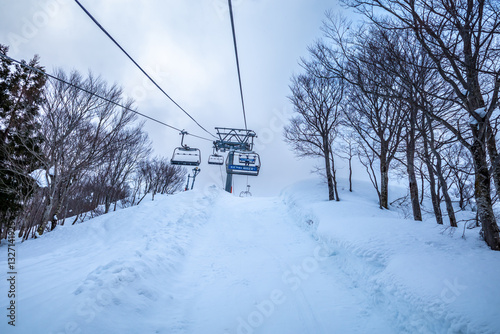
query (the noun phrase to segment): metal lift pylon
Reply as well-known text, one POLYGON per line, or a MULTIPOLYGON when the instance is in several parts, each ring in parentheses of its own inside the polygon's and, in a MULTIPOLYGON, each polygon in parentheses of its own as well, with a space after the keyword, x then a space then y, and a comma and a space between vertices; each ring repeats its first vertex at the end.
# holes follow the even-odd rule
POLYGON ((232 182, 233 174, 226 174, 226 178, 225 191, 231 193, 232 193, 232 182))
MULTIPOLYGON (((255 132, 252 130, 243 129, 229 128, 216 127, 217 134, 220 140, 214 141, 214 148, 218 151, 224 152, 228 151, 231 153, 228 155, 234 154, 235 151, 249 152, 253 152, 254 138, 257 137, 255 132)), ((226 178, 225 191, 232 193, 232 182, 233 174, 238 174, 238 172, 228 172, 226 168, 227 177, 226 178)), ((260 160, 258 166, 260 169, 260 160)), ((258 156, 255 152, 254 154, 258 156)))

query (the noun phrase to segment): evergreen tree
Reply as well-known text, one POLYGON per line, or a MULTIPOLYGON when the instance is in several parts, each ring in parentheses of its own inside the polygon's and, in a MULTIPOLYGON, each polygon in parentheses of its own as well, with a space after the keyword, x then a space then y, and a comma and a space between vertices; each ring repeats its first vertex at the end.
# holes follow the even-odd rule
MULTIPOLYGON (((41 141, 39 133, 40 127, 38 116, 39 108, 42 98, 42 93, 46 79, 44 75, 21 65, 13 65, 10 60, 0 57, 0 236, 0 240, 6 236, 6 228, 12 223, 35 186, 35 180, 28 175, 37 168, 41 153, 40 146, 41 141)), ((27 64, 40 69, 38 56, 36 56, 27 64)), ((0 45, 0 54, 7 55, 8 47, 0 45)))

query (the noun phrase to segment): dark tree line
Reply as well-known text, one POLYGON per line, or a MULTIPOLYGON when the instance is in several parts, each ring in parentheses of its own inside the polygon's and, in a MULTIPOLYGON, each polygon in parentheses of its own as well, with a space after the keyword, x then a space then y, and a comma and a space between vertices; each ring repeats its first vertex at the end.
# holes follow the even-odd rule
MULTIPOLYGON (((493 206, 496 195, 500 194, 500 161, 497 136, 499 117, 500 65, 500 3, 496 1, 452 0, 427 1, 421 0, 344 0, 346 4, 354 8, 368 20, 356 27, 345 19, 328 14, 323 26, 325 37, 310 47, 310 63, 321 70, 311 72, 306 70, 304 75, 329 80, 341 81, 345 88, 339 107, 341 111, 340 119, 330 124, 334 133, 347 133, 355 139, 355 154, 366 168, 378 195, 380 208, 389 208, 387 184, 390 175, 403 174, 408 178, 409 199, 415 220, 422 220, 422 203, 425 196, 429 196, 437 223, 443 224, 446 216, 451 226, 457 226, 456 209, 475 209, 484 239, 493 250, 500 250, 500 237, 493 206), (443 202, 446 213, 441 212, 443 202)), ((305 140, 304 133, 294 133, 287 129, 287 140, 292 139, 294 149, 303 154, 295 143, 305 140)), ((330 151, 343 146, 341 157, 346 158, 344 136, 337 136, 330 151)), ((305 120, 296 103, 293 104, 300 120, 305 120)), ((311 127, 306 136, 322 135, 311 127)), ((314 111, 313 101, 307 106, 314 111)), ((297 96, 292 84, 292 96, 297 96)))
MULTIPOLYGON (((6 238, 7 226, 13 226, 24 239, 37 236, 62 224, 70 217, 72 225, 88 214, 94 215, 116 210, 118 202, 129 205, 137 204, 136 197, 151 193, 172 193, 180 189, 184 181, 185 170, 168 164, 165 159, 151 158, 151 145, 142 123, 138 123, 136 114, 131 111, 133 101, 123 101, 121 89, 115 85, 108 86, 104 80, 91 74, 85 77, 77 72, 67 74, 58 69, 53 75, 70 84, 47 78, 43 74, 19 65, 14 66, 7 60, 1 58, 0 65, 0 174, 0 191, 1 239, 6 238), (145 165, 150 171, 145 175, 145 165), (121 108, 112 101, 126 107, 121 108)), ((36 56, 28 65, 41 69, 36 56)), ((0 51, 5 55, 9 49, 0 45, 0 51)))
MULTIPOLYGON (((40 162, 32 154, 41 154, 40 146, 42 141, 39 131, 40 125, 36 120, 40 106, 45 79, 42 75, 28 70, 24 67, 18 65, 14 67, 11 62, 2 58, 0 62, 0 240, 6 237, 7 228, 12 225, 23 208, 23 204, 32 194, 35 188, 35 181, 28 175, 27 171, 34 170, 40 166, 40 162)), ((40 68, 38 58, 36 57, 28 63, 34 67, 40 68)), ((0 53, 7 54, 8 48, 0 44, 0 53)))

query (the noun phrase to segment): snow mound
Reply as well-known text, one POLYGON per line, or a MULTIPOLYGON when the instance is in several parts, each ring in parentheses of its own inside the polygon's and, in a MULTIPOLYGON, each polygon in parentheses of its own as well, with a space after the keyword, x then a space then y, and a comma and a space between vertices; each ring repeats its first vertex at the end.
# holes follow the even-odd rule
POLYGON ((359 182, 354 187, 354 193, 341 191, 341 202, 328 202, 318 199, 318 187, 322 187, 319 193, 327 194, 327 189, 310 181, 305 181, 288 188, 281 195, 291 212, 305 212, 316 217, 319 223, 314 233, 317 239, 329 245, 341 269, 351 280, 354 287, 364 290, 371 297, 373 307, 387 310, 391 315, 398 332, 405 333, 500 333, 500 322, 497 317, 500 307, 500 290, 494 277, 500 277, 500 253, 491 251, 479 237, 477 229, 466 233, 467 239, 461 239, 463 227, 453 229, 436 225, 432 220, 421 222, 401 219, 395 212, 379 209, 373 201, 374 197, 369 197, 363 192, 371 185, 359 182))
MULTIPOLYGON (((173 283, 167 279, 179 270, 197 232, 206 222, 211 214, 210 210, 221 192, 213 187, 203 192, 187 192, 172 196, 157 196, 154 201, 144 202, 137 206, 100 216, 85 223, 73 226, 63 226, 37 240, 30 240, 18 245, 18 272, 19 288, 17 301, 18 309, 17 325, 14 329, 4 321, 0 324, 0 333, 38 333, 42 327, 44 333, 127 333, 131 323, 127 321, 113 321, 109 319, 120 319, 124 313, 139 322, 147 317, 152 304, 159 300, 171 299, 162 287, 173 283)), ((1 299, 1 308, 6 309, 5 299, 1 299)), ((2 259, 0 266, 5 269, 7 263, 2 259)))

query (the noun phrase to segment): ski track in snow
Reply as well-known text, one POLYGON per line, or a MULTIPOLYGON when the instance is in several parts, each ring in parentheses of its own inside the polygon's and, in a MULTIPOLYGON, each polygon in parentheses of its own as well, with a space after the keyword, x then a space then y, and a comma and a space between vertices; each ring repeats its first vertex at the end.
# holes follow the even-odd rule
MULTIPOLYGON (((171 196, 160 196, 154 201, 106 215, 76 226, 61 227, 39 239, 18 244, 18 311, 15 331, 4 320, 0 324, 0 333, 90 333, 233 334, 282 333, 286 334, 361 333, 495 333, 499 324, 487 325, 483 322, 497 312, 498 295, 471 288, 479 282, 473 281, 478 275, 464 276, 459 283, 450 278, 464 267, 449 267, 440 270, 439 265, 455 260, 457 254, 467 263, 473 263, 477 254, 489 261, 478 267, 482 275, 498 277, 499 271, 486 267, 499 258, 475 244, 461 253, 459 241, 445 239, 423 225, 415 236, 403 228, 398 232, 390 220, 403 225, 402 219, 394 220, 394 213, 377 211, 372 202, 358 199, 333 205, 299 187, 274 198, 237 198, 213 187, 171 196), (468 305, 466 297, 472 301, 479 292, 478 300, 485 300, 491 307, 481 321, 465 315, 473 308, 484 311, 478 304, 468 305), (360 223, 364 219, 373 220, 373 225, 360 223), (342 224, 335 223, 338 217, 342 218, 342 224), (462 281, 467 284, 462 292, 462 281)), ((6 259, 0 259, 1 269, 6 267, 6 259)), ((7 304, 0 298, 0 307, 5 310, 7 304)))
MULTIPOLYGON (((179 288, 173 305, 170 309, 172 320, 160 333, 360 333, 365 333, 376 327, 373 322, 383 321, 382 314, 363 301, 365 297, 351 289, 346 289, 338 276, 343 274, 328 269, 332 260, 327 248, 321 247, 306 230, 300 228, 289 214, 284 204, 274 198, 252 199, 225 197, 217 207, 217 212, 205 226, 200 238, 177 280, 179 288)), ((384 333, 391 333, 386 324, 384 333)))

